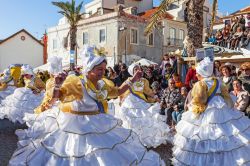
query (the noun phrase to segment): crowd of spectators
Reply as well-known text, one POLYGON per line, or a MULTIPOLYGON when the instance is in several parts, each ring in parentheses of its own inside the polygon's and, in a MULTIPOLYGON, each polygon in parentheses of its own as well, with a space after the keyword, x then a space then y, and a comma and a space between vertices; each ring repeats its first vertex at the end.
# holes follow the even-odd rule
POLYGON ((237 50, 237 49, 241 47, 243 48, 247 47, 250 41, 250 30, 245 27, 245 25, 246 21, 244 16, 242 15, 241 15, 238 17, 233 18, 230 22, 226 22, 224 28, 219 30, 214 34, 208 35, 205 40, 210 43, 231 49, 237 50))
MULTIPOLYGON (((176 58, 173 56, 166 55, 163 56, 162 64, 158 65, 154 65, 146 66, 140 65, 144 75, 142 76, 148 80, 154 93, 160 100, 161 110, 160 114, 167 115, 167 123, 172 126, 173 126, 179 122, 181 118, 183 112, 188 110, 188 106, 190 105, 191 101, 191 90, 194 84, 197 82, 196 71, 194 66, 195 64, 191 62, 186 76, 185 82, 182 82, 179 75, 177 74, 176 65, 176 58)), ((235 108, 246 113, 246 115, 250 116, 249 96, 250 92, 250 62, 248 62, 242 67, 238 70, 233 64, 228 63, 221 65, 220 61, 214 61, 214 76, 222 80, 228 88, 228 92, 231 96, 235 103, 235 108)), ((106 77, 114 82, 115 86, 119 86, 130 76, 128 72, 128 68, 124 63, 119 63, 112 68, 110 67, 107 68, 106 77)))
MULTIPOLYGON (((146 66, 140 65, 141 69, 144 72, 143 77, 147 79, 155 95, 157 96, 161 106, 161 110, 160 114, 167 115, 167 123, 172 126, 173 126, 179 122, 181 118, 183 112, 188 110, 188 108, 191 103, 191 90, 193 86, 197 81, 195 66, 194 62, 190 62, 186 77, 184 82, 181 81, 180 76, 177 72, 177 61, 176 57, 167 54, 163 56, 161 64, 157 65, 152 65, 146 66)), ((246 62, 239 68, 237 68, 233 65, 229 63, 221 64, 220 61, 214 61, 214 76, 222 80, 227 87, 230 94, 232 98, 235 103, 235 108, 245 113, 250 119, 250 96, 249 98, 250 90, 250 62, 246 62)), ((115 86, 119 86, 126 81, 128 77, 131 77, 128 71, 128 66, 125 64, 120 62, 113 67, 108 67, 106 71, 105 77, 113 82, 115 86)), ((38 71, 36 74, 45 82, 50 76, 47 71, 38 71)), ((80 76, 82 68, 76 68, 73 74, 80 76)), ((71 72, 65 71, 71 74, 72 70, 71 72)))

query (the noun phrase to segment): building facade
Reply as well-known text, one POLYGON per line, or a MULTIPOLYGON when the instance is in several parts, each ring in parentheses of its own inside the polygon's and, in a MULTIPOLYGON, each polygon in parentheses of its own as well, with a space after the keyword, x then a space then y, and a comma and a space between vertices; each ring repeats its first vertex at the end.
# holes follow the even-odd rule
POLYGON ((6 68, 11 64, 28 64, 35 68, 43 64, 43 58, 44 54, 43 49, 44 47, 42 43, 29 33, 25 30, 23 29, 5 39, 0 42, 0 71, 4 70, 6 68))
MULTIPOLYGON (((136 0, 138 1, 130 0, 119 1, 105 0, 95 0, 85 5, 86 13, 85 18, 79 22, 77 34, 77 41, 78 45, 77 50, 78 64, 81 64, 81 58, 80 53, 85 44, 92 45, 99 47, 104 47, 107 53, 108 65, 112 66, 119 61, 129 64, 137 58, 139 57, 148 59, 160 63, 162 55, 168 52, 173 51, 183 46, 183 41, 187 33, 185 21, 174 20, 174 17, 170 15, 162 20, 163 22, 163 29, 156 29, 148 35, 143 34, 147 25, 147 22, 157 8, 153 8, 153 0, 136 0), (111 7, 112 4, 115 5, 111 7)), ((61 18, 57 26, 48 29, 48 56, 55 55, 63 57, 64 63, 68 63, 70 57, 67 37, 69 29, 69 26, 65 18, 61 18)))

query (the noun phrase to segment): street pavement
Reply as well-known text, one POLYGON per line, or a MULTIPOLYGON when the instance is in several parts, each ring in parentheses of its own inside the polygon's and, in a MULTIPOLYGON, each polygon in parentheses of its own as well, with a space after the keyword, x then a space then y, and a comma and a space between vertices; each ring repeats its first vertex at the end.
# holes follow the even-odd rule
POLYGON ((3 120, 0 120, 0 166, 7 166, 10 159, 13 153, 17 147, 17 137, 14 132, 15 132, 16 129, 22 129, 27 127, 25 125, 21 125, 17 123, 15 124, 6 119, 3 120))

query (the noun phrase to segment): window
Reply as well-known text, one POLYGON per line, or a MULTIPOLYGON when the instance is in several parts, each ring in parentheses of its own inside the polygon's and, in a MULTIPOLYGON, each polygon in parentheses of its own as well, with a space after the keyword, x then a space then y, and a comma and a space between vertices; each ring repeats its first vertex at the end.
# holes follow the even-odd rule
POLYGON ((136 29, 131 29, 131 36, 130 37, 131 41, 129 41, 133 44, 138 44, 138 30, 136 29))
POLYGON ((54 50, 58 48, 57 41, 56 39, 53 39, 53 48, 54 50))
POLYGON ((88 43, 88 33, 87 32, 83 32, 83 45, 89 44, 88 43))
POLYGON ((151 46, 155 45, 154 44, 154 37, 153 33, 151 33, 148 35, 148 39, 147 44, 151 46))
POLYGON ((170 28, 170 39, 175 39, 176 37, 176 32, 175 28, 170 28))
POLYGON ((106 34, 105 29, 100 29, 99 32, 99 43, 102 43, 106 41, 106 34))
POLYGON ((179 39, 183 41, 184 39, 185 34, 184 36, 185 33, 184 30, 180 30, 179 33, 179 39))
POLYGON ((124 0, 117 0, 117 4, 124 4, 124 0))
POLYGON ((170 41, 170 45, 174 45, 175 44, 176 34, 176 29, 174 28, 170 28, 170 37, 169 35, 170 41))
POLYGON ((68 41, 67 37, 64 37, 63 40, 62 44, 65 49, 68 47, 68 41))

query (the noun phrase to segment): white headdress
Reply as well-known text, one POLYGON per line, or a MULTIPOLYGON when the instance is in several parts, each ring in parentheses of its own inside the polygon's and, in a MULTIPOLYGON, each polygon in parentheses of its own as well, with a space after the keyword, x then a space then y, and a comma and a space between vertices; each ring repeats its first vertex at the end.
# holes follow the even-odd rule
POLYGON ((49 66, 48 68, 48 72, 54 75, 56 75, 60 73, 62 73, 63 69, 62 71, 62 58, 57 56, 52 56, 48 58, 48 62, 49 66))
POLYGON ((128 71, 131 76, 135 75, 134 74, 134 72, 133 72, 135 67, 140 65, 136 63, 131 64, 128 68, 128 71))
POLYGON ((202 61, 199 62, 196 68, 196 72, 201 75, 201 76, 205 78, 209 77, 213 75, 214 64, 213 61, 211 61, 209 57, 205 57, 202 61))
POLYGON ((83 64, 83 71, 85 74, 90 71, 96 66, 100 64, 105 60, 106 60, 105 55, 105 51, 104 53, 103 49, 98 50, 96 47, 92 46, 90 46, 86 45, 81 53, 82 60, 83 64))
POLYGON ((9 68, 7 69, 5 69, 2 74, 3 74, 0 78, 0 82, 5 82, 9 80, 11 76, 9 68))
POLYGON ((27 74, 31 75, 35 75, 31 66, 27 65, 23 65, 21 68, 21 75, 27 74))

